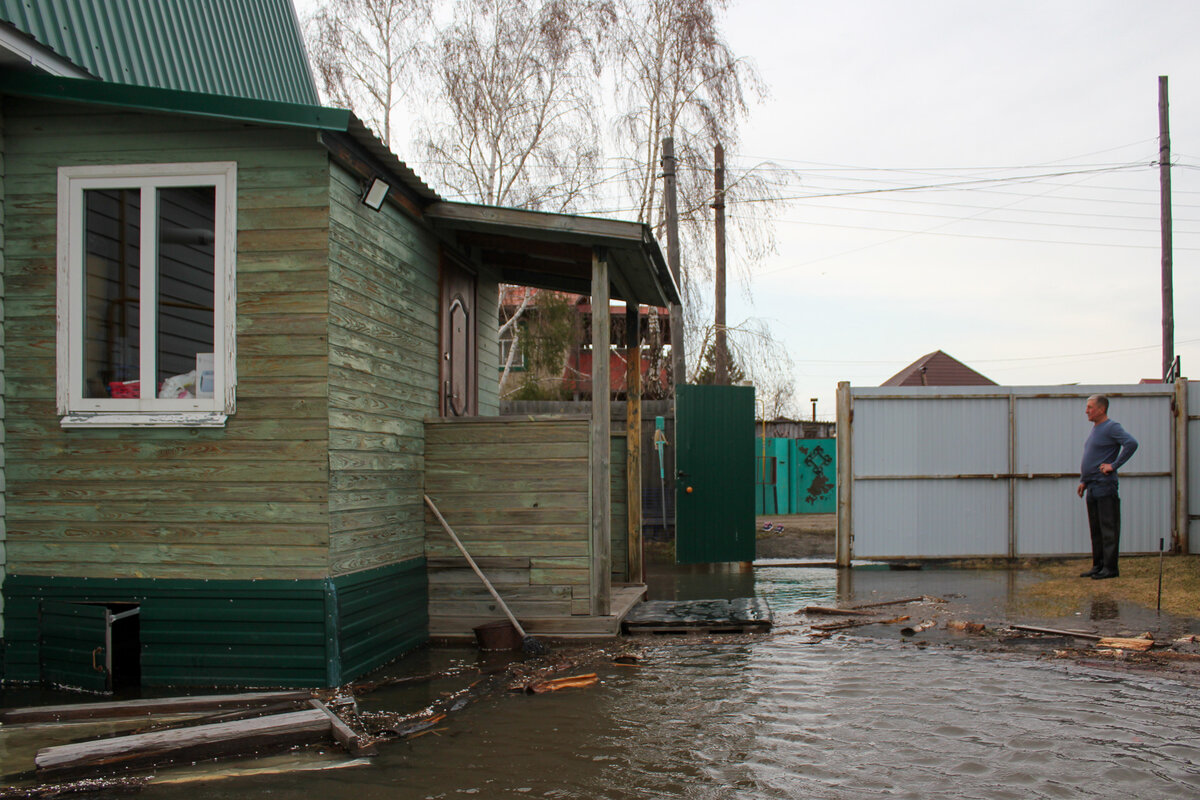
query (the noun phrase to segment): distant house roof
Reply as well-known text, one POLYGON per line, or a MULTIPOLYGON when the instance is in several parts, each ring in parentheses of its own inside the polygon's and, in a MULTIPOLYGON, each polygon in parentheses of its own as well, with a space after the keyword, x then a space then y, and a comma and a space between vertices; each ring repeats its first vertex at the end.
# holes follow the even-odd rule
POLYGON ((292 0, 56 0, 49 2, 22 0, 0 0, 0 60, 12 63, 19 61, 53 74, 73 74, 64 70, 64 61, 106 82, 315 106, 319 101, 292 0))
POLYGON ((942 351, 938 350, 921 357, 881 384, 881 386, 953 386, 996 385, 996 383, 942 351))

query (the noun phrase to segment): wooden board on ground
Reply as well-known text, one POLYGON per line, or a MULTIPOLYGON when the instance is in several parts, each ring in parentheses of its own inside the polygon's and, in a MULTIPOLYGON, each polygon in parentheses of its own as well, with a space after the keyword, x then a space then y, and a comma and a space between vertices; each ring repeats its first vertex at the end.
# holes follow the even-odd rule
POLYGON ((632 634, 667 633, 745 633, 770 631, 773 621, 769 606, 764 598, 739 598, 733 600, 713 599, 686 601, 650 601, 637 606, 626 616, 623 627, 626 632, 632 634))
POLYGON ((33 707, 0 710, 0 724, 33 723, 88 719, 110 719, 165 714, 176 714, 258 706, 284 702, 306 702, 313 696, 307 691, 282 691, 165 698, 33 707))
POLYGON ((44 748, 38 752, 34 762, 38 770, 46 773, 118 767, 130 767, 182 760, 194 760, 211 756, 241 754, 262 746, 277 747, 299 743, 315 742, 331 735, 331 721, 323 709, 310 709, 246 720, 130 735, 44 748))

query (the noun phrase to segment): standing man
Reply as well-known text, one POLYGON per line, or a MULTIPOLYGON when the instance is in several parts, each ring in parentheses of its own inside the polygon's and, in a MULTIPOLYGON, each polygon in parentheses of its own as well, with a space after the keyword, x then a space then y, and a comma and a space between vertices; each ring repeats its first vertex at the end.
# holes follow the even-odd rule
POLYGON ((1118 469, 1127 462, 1138 448, 1138 442, 1117 422, 1107 417, 1109 402, 1105 395, 1093 395, 1087 399, 1085 414, 1094 427, 1084 443, 1080 480, 1077 490, 1078 495, 1086 498, 1093 558, 1092 569, 1079 575, 1097 580, 1117 577, 1120 531, 1120 502, 1118 492, 1118 469))

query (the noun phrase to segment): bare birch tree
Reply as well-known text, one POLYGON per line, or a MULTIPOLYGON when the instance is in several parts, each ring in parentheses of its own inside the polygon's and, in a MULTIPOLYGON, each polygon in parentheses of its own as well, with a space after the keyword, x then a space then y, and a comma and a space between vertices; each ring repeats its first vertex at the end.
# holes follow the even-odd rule
MULTIPOLYGON (((673 137, 677 159, 676 179, 680 242, 681 288, 684 298, 686 352, 691 355, 690 374, 697 375, 711 301, 702 292, 712 278, 713 228, 711 207, 713 202, 712 147, 719 141, 730 155, 737 152, 740 125, 748 111, 750 101, 765 91, 752 64, 734 53, 721 34, 719 13, 726 8, 727 0, 622 0, 615 38, 617 101, 621 111, 616 132, 627 176, 626 188, 640 221, 652 225, 660 240, 664 240, 665 206, 659 183, 662 139, 673 137)), ((774 248, 773 229, 762 212, 778 201, 779 189, 767 177, 771 172, 730 166, 726 175, 726 203, 730 210, 727 227, 729 263, 748 288, 751 263, 774 248), (738 213, 740 201, 754 200, 754 213, 738 213)))
POLYGON ((437 87, 421 131, 427 167, 449 193, 472 202, 565 212, 592 191, 600 157, 600 133, 595 89, 600 63, 592 45, 596 32, 612 16, 609 3, 589 0, 457 0, 453 23, 439 32, 430 69, 437 87))
POLYGON ((394 149, 392 118, 418 67, 424 39, 428 34, 434 0, 327 0, 305 24, 309 50, 325 101, 354 110, 376 133, 389 148, 394 149))

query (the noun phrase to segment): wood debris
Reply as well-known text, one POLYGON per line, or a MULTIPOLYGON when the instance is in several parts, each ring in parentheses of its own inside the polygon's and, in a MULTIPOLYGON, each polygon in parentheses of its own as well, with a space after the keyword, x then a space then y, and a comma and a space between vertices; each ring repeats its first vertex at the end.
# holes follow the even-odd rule
POLYGON ((1014 630, 1051 635, 1063 636, 1086 639, 1097 641, 1104 637, 1098 634, 1084 631, 1065 629, 1060 629, 1037 626, 1013 624, 1008 627, 1014 630))
POLYGON ((907 615, 901 616, 889 619, 870 619, 850 620, 836 623, 818 624, 810 626, 812 629, 820 631, 832 631, 858 627, 875 624, 895 624, 906 621, 911 618, 907 615))
POLYGON ((937 626, 935 620, 926 620, 913 626, 902 628, 900 632, 904 636, 911 636, 937 626))
POLYGON ((535 681, 525 686, 524 691, 530 694, 540 694, 568 688, 583 688, 594 685, 599 681, 596 672, 578 675, 546 680, 535 681))
POLYGON ((881 607, 895 605, 901 605, 919 602, 925 602, 938 603, 945 602, 939 599, 927 596, 919 596, 907 598, 897 599, 860 604, 849 607, 856 610, 881 607))
POLYGON ((1102 648, 1108 648, 1120 650, 1131 650, 1141 652, 1149 651, 1155 644, 1154 640, 1139 637, 1135 638, 1113 637, 1103 637, 1098 641, 1096 646, 1102 648))
POLYGON ((951 620, 946 623, 947 630, 958 631, 975 634, 984 632, 986 628, 983 623, 972 622, 959 620, 951 620))
POLYGON ((280 745, 317 741, 330 734, 331 726, 325 711, 318 708, 244 720, 122 736, 43 748, 34 759, 38 771, 47 773, 74 770, 138 766, 211 757, 217 755, 241 755, 267 745, 280 745))
POLYGON ((54 722, 89 719, 116 719, 141 716, 164 715, 238 708, 248 708, 282 702, 307 702, 313 695, 308 691, 284 691, 184 697, 47 706, 0 710, 0 723, 5 724, 54 722))
POLYGON ((807 606, 802 611, 794 612, 798 614, 819 615, 863 616, 871 616, 876 612, 851 608, 842 608, 818 606, 807 606))

